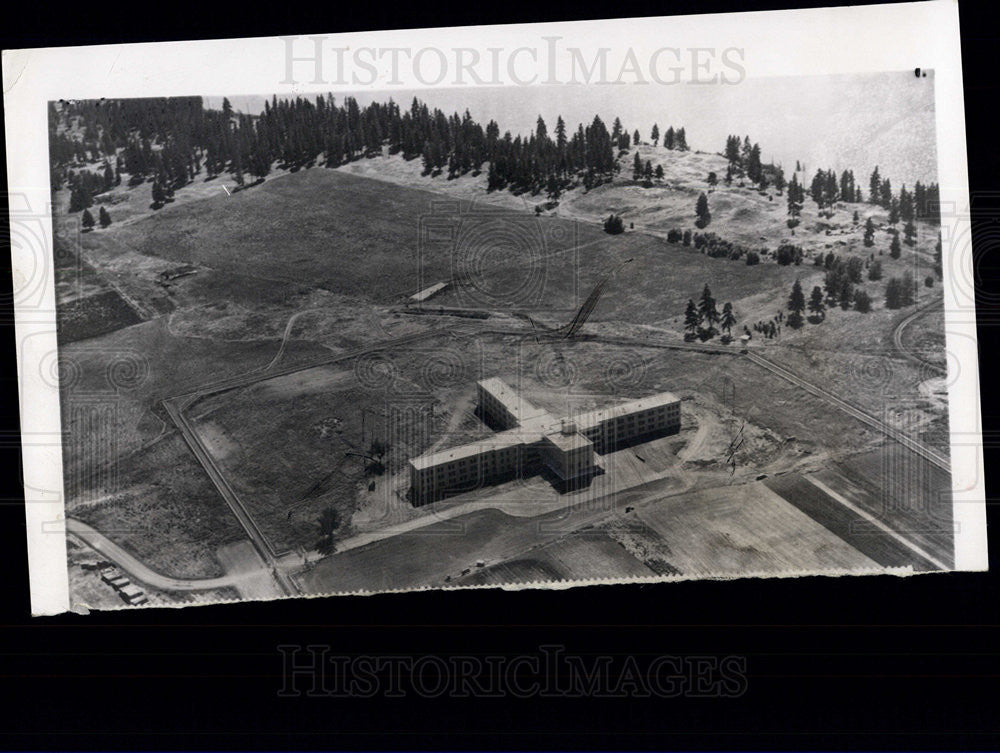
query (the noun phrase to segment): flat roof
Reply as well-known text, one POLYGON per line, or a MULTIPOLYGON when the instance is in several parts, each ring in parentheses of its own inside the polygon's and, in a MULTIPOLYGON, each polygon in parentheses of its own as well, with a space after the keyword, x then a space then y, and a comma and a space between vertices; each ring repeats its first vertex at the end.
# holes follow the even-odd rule
POLYGON ((479 380, 477 384, 496 399, 520 422, 541 418, 549 418, 547 411, 537 407, 498 377, 491 377, 486 379, 479 380))
POLYGON ((417 471, 515 446, 535 444, 545 439, 562 450, 566 451, 589 445, 590 441, 579 432, 593 427, 606 420, 680 402, 677 396, 668 391, 591 411, 567 418, 577 423, 578 431, 569 435, 561 434, 561 421, 523 398, 502 380, 495 376, 478 382, 481 387, 502 402, 521 423, 519 427, 496 433, 486 438, 413 458, 409 462, 417 471))
POLYGON ((527 432, 517 429, 512 429, 492 435, 491 437, 414 458, 409 461, 412 466, 418 470, 422 470, 454 461, 468 458, 494 451, 521 445, 531 444, 540 440, 540 436, 533 432, 527 432))
POLYGON ((669 392, 663 392, 654 395, 591 411, 581 414, 575 418, 579 428, 583 430, 591 428, 602 422, 610 419, 637 413, 666 405, 670 405, 681 402, 677 396, 669 392))
POLYGON ((438 282, 410 296, 410 300, 421 302, 429 298, 438 292, 444 289, 449 284, 446 282, 438 282))
POLYGON ((563 451, 568 451, 586 446, 592 446, 592 442, 578 432, 568 435, 564 434, 560 431, 556 431, 545 434, 544 438, 563 451))

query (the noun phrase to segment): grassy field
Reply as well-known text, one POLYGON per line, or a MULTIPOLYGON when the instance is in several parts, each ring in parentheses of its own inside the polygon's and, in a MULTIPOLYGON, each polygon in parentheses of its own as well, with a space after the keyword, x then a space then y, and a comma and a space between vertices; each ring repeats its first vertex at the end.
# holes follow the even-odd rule
POLYGON ((841 504, 824 491, 798 474, 790 474, 765 481, 765 485, 821 525, 879 564, 886 567, 901 567, 912 566, 918 570, 937 569, 932 563, 917 554, 893 537, 872 525, 858 514, 841 504))
POLYGON ((602 531, 591 529, 578 532, 532 550, 515 559, 476 570, 456 582, 461 585, 489 585, 524 584, 569 581, 623 580, 652 577, 657 573, 632 556, 619 544, 602 531))
MULTIPOLYGON (((893 442, 886 442, 876 449, 848 456, 839 461, 832 470, 842 478, 839 482, 835 475, 828 485, 923 548, 929 553, 946 563, 952 563, 954 555, 954 526, 951 480, 947 473, 893 442)), ((820 479, 828 478, 821 472, 820 479)))
MULTIPOLYGON (((730 300, 742 319, 779 297, 793 284, 799 269, 770 264, 747 267, 745 263, 712 258, 692 249, 644 234, 629 233, 618 236, 606 236, 580 248, 579 252, 556 255, 538 266, 536 271, 544 288, 544 305, 533 305, 530 299, 524 302, 540 320, 553 324, 568 321, 597 283, 627 259, 634 259, 617 272, 591 316, 592 321, 627 322, 665 326, 681 331, 685 302, 699 297, 705 284, 709 285, 720 306, 730 300), (554 310, 560 311, 558 315, 545 314, 554 310)), ((516 259, 487 271, 487 283, 499 288, 512 287, 526 275, 516 259)), ((446 305, 477 300, 474 294, 455 288, 434 299, 446 305)))
MULTIPOLYGON (((156 214, 119 229, 118 240, 142 255, 192 264, 252 278, 261 283, 269 281, 301 284, 379 302, 393 302, 416 290, 421 273, 429 283, 451 277, 454 246, 433 243, 421 245, 420 220, 441 215, 435 204, 441 197, 413 188, 391 187, 384 183, 317 168, 285 176, 230 196, 221 193, 183 207, 167 207, 156 214)), ((574 238, 567 230, 573 223, 546 222, 541 238, 545 248, 553 249, 574 238)))
MULTIPOLYGON (((663 499, 638 506, 635 516, 659 538, 651 542, 647 532, 643 542, 648 558, 658 558, 668 561, 683 575, 745 575, 750 573, 779 575, 805 571, 860 570, 875 568, 877 564, 826 529, 795 509, 760 483, 721 487, 663 499)), ((628 536, 629 530, 622 523, 620 536, 628 536)))
POLYGON ((218 492, 179 436, 173 434, 142 452, 116 462, 116 490, 95 498, 79 494, 68 496, 66 506, 66 513, 94 527, 157 571, 176 577, 214 577, 224 574, 214 554, 217 547, 240 539, 244 534, 237 521, 218 496, 218 492))
MULTIPOLYGON (((353 453, 368 453, 373 439, 387 443, 390 449, 384 460, 387 475, 403 473, 408 459, 421 454, 442 436, 451 440, 466 432, 460 419, 453 427, 452 412, 478 376, 477 363, 449 360, 447 354, 454 345, 451 337, 446 337, 363 356, 335 365, 313 368, 205 398, 189 409, 198 431, 271 542, 277 549, 313 546, 319 538, 318 517, 326 507, 336 508, 342 521, 336 539, 351 534, 351 520, 369 483, 382 479, 364 473, 364 459, 353 453)), ((383 500, 366 498, 367 503, 386 508, 407 503, 393 496, 394 489, 379 488, 383 500)))

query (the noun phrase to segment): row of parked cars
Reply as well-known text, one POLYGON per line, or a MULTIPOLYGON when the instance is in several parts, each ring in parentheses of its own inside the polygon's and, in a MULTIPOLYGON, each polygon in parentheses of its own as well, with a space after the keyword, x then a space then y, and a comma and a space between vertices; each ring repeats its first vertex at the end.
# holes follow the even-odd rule
POLYGON ((100 570, 100 576, 102 580, 116 590, 119 595, 127 604, 134 605, 139 605, 148 603, 148 599, 144 592, 137 586, 131 583, 127 577, 116 567, 112 566, 107 566, 100 570))

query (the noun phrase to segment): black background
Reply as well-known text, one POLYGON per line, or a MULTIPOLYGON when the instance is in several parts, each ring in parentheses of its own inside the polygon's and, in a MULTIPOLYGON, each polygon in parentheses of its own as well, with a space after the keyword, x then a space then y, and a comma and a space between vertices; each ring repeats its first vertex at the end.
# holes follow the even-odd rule
MULTIPOLYGON (((0 352, 4 353, 0 449, 8 463, 0 495, 4 542, 0 589, 0 748, 352 748, 536 748, 996 748, 1000 723, 996 702, 1000 664, 997 575, 950 574, 904 579, 892 577, 812 578, 585 588, 556 592, 475 591, 324 599, 30 619, 24 523, 19 486, 18 413, 9 274, 2 274, 0 352), (740 698, 620 699, 282 698, 279 644, 328 644, 336 654, 538 655, 540 644, 562 644, 567 652, 585 656, 738 655, 747 657, 748 688, 740 698)), ((593 7, 567 1, 521 6, 490 4, 320 4, 303 6, 212 3, 81 4, 70 10, 36 2, 6 9, 3 48, 172 40, 788 8, 831 4, 702 2, 641 2, 593 7)), ((996 349, 997 253, 988 230, 1000 208, 1000 151, 996 147, 998 26, 985 5, 960 6, 970 182, 981 215, 973 219, 981 241, 975 248, 980 300, 979 342, 986 468, 992 470, 997 420, 990 356, 996 349)), ((987 476, 987 495, 994 495, 995 477, 987 476)))

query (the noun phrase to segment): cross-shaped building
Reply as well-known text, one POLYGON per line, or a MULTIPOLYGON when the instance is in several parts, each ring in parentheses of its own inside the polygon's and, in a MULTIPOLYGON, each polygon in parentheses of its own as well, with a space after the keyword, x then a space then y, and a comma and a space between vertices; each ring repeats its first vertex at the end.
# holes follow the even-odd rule
POLYGON ((604 453, 626 444, 680 431, 680 399, 667 392, 570 417, 557 418, 533 404, 500 379, 495 377, 477 382, 480 417, 501 429, 490 438, 410 459, 411 492, 414 504, 423 504, 460 491, 466 491, 535 472, 541 465, 553 473, 560 484, 565 485, 595 474, 594 452, 604 453))

